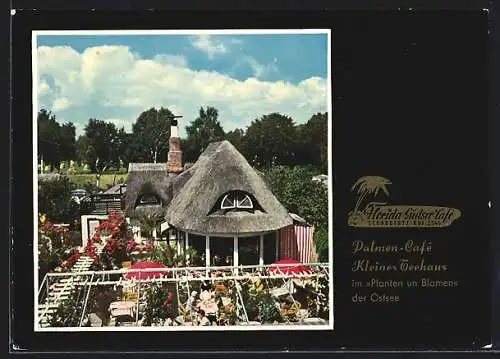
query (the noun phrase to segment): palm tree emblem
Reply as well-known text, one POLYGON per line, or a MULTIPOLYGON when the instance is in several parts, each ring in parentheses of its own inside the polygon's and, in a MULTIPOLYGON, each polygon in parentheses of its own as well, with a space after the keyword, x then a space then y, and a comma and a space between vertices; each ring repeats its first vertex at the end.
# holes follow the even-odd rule
POLYGON ((390 180, 384 177, 378 176, 365 176, 358 179, 352 186, 351 191, 356 192, 359 196, 356 203, 355 207, 353 211, 349 213, 349 221, 348 219, 350 225, 356 225, 363 221, 364 216, 360 208, 361 205, 366 197, 369 195, 373 196, 374 198, 378 195, 380 191, 384 192, 389 197, 389 192, 387 186, 393 183, 390 180))

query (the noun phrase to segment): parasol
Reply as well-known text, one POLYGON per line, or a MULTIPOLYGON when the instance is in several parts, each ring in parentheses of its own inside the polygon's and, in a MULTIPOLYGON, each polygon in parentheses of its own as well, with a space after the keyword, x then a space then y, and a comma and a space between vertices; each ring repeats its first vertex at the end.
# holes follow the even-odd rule
MULTIPOLYGON (((143 279, 158 278, 168 273, 164 271, 145 271, 143 272, 129 272, 125 274, 125 279, 135 279, 139 280, 143 279)), ((155 262, 138 262, 131 265, 128 269, 141 269, 162 268, 168 268, 164 264, 155 262)))
POLYGON ((269 269, 269 273, 278 273, 280 271, 285 274, 294 274, 309 273, 311 272, 311 268, 307 266, 303 266, 301 262, 290 258, 279 260, 273 263, 269 269), (295 264, 297 265, 290 265, 295 264))

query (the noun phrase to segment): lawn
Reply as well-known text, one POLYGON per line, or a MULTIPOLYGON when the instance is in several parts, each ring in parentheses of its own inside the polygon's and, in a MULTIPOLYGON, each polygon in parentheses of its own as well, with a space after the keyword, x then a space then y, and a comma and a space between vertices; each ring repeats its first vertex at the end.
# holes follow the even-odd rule
MULTIPOLYGON (((114 173, 110 173, 108 174, 103 174, 100 179, 100 187, 102 190, 106 190, 113 185, 113 180, 115 184, 120 183, 125 183, 127 179, 127 173, 122 173, 116 174, 116 179, 114 173)), ((95 174, 75 174, 71 175, 68 175, 70 182, 75 185, 76 188, 84 188, 90 184, 96 184, 96 179, 95 174)))

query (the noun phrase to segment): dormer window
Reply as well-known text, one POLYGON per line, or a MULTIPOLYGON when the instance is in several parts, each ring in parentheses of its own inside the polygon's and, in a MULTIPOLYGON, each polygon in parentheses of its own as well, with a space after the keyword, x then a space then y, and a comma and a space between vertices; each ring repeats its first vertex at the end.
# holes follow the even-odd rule
POLYGON ((253 203, 249 195, 245 193, 241 192, 233 192, 226 194, 223 198, 221 202, 221 209, 225 210, 238 208, 243 209, 253 209, 253 203))
POLYGON ((150 194, 145 194, 141 196, 138 203, 140 205, 156 205, 160 204, 159 200, 156 195, 150 194))

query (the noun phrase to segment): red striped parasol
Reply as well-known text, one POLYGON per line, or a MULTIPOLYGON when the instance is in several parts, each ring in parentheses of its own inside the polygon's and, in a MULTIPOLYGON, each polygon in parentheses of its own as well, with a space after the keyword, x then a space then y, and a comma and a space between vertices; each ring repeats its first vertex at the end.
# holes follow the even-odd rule
MULTIPOLYGON (((145 272, 130 272, 125 274, 125 279, 143 279, 158 278, 163 276, 167 274, 167 271, 147 271, 145 272)), ((138 262, 131 265, 128 269, 140 269, 161 268, 168 268, 164 264, 155 262, 138 262)))
POLYGON ((301 265, 301 262, 290 258, 285 259, 279 260, 273 263, 269 269, 269 273, 278 273, 280 271, 285 274, 290 274, 311 273, 311 267, 301 265), (297 264, 295 265, 289 265, 291 264, 297 264))

